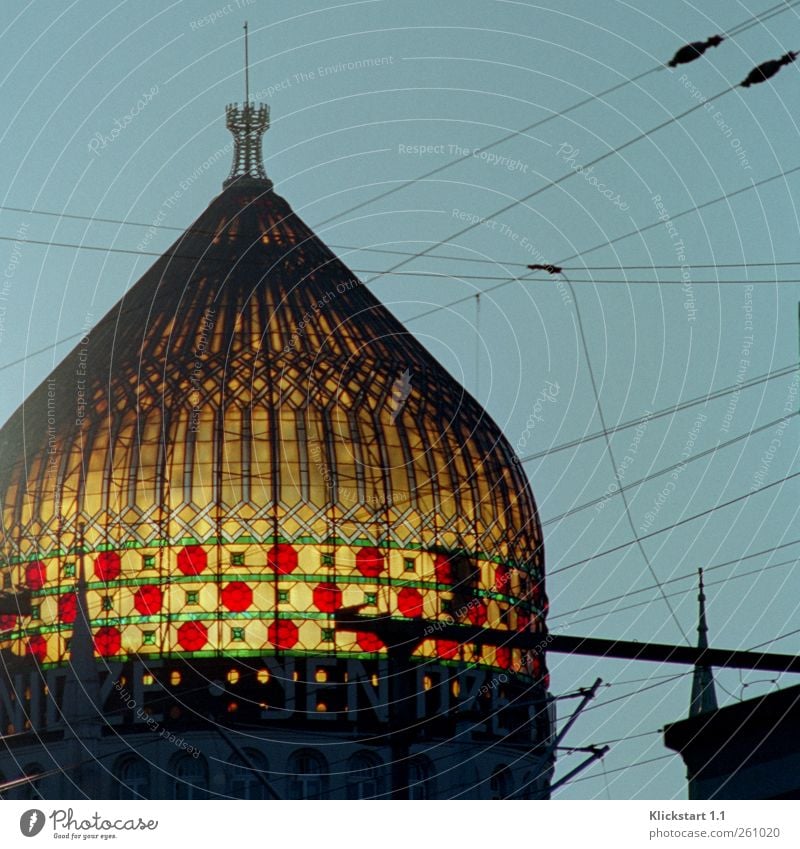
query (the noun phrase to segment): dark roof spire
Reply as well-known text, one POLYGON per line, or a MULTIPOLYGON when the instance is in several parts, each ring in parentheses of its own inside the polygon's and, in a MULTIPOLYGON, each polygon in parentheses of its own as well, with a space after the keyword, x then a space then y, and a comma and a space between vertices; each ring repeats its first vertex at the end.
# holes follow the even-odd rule
POLYGON ((244 57, 245 99, 242 104, 230 104, 226 106, 226 126, 234 137, 233 161, 231 171, 223 185, 224 189, 235 183, 254 180, 266 184, 264 188, 272 188, 272 184, 265 172, 262 159, 262 137, 269 128, 269 107, 262 103, 256 105, 250 101, 249 82, 249 33, 247 21, 244 25, 244 57))
MULTIPOLYGON (((717 710, 718 706, 714 685, 713 673, 710 666, 697 664, 694 669, 689 717, 695 716, 701 713, 717 710)), ((704 593, 703 572, 702 568, 698 570, 699 576, 699 591, 698 598, 699 606, 698 639, 697 648, 703 650, 708 648, 706 612, 705 605, 706 597, 704 593)))

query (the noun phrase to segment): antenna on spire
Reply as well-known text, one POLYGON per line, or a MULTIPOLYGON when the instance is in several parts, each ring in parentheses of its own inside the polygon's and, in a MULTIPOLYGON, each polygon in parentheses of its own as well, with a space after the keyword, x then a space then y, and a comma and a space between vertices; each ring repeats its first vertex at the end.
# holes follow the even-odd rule
POLYGON ((249 80, 249 33, 248 22, 244 22, 244 53, 245 99, 244 104, 229 104, 226 108, 226 125, 234 138, 233 162, 230 174, 223 184, 224 188, 243 181, 254 180, 266 185, 267 190, 273 187, 267 176, 262 161, 262 136, 269 128, 269 108, 264 104, 255 104, 250 101, 249 80))
POLYGON ((245 58, 244 62, 245 78, 245 105, 250 105, 249 88, 249 56, 248 33, 248 23, 246 20, 243 27, 244 31, 244 52, 245 58))

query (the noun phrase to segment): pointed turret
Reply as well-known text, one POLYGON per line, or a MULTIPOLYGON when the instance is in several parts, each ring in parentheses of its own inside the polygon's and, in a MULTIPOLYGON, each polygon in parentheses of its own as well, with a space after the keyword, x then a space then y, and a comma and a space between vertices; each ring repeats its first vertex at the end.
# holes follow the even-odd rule
MULTIPOLYGON (((698 664, 694 669, 689 717, 693 717, 699 714, 717 710, 718 706, 716 696, 712 669, 710 666, 698 664)), ((698 596, 699 608, 698 637, 697 649, 704 650, 708 648, 706 611, 705 606, 706 597, 704 593, 703 570, 699 568, 699 592, 698 596)))

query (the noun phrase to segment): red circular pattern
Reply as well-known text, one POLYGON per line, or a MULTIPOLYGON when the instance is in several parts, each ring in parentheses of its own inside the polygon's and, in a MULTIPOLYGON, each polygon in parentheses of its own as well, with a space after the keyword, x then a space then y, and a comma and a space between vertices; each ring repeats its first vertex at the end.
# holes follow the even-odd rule
POLYGON ((101 552, 95 559, 94 568, 95 574, 100 581, 112 581, 119 577, 121 570, 121 560, 120 555, 116 552, 101 552))
POLYGON ((75 592, 69 592, 60 596, 58 600, 58 616, 60 620, 65 623, 73 623, 77 616, 77 596, 75 592))
POLYGON ((449 640, 436 640, 436 651, 438 656, 444 659, 457 659, 460 645, 458 642, 449 640))
POLYGON ((418 618, 422 616, 423 612, 423 600, 421 595, 418 590, 409 587, 405 587, 398 592, 397 599, 398 608, 403 615, 409 618, 418 618))
POLYGON ((47 641, 42 635, 34 635, 27 640, 26 653, 34 657, 39 661, 43 661, 47 654, 47 641))
POLYGON ((159 587, 152 585, 146 585, 137 590, 134 596, 134 607, 141 615, 152 615, 156 614, 161 610, 163 603, 163 595, 162 591, 159 587))
POLYGON ((207 642, 207 628, 199 622, 194 621, 190 621, 182 624, 178 629, 177 635, 180 646, 187 651, 197 651, 203 648, 207 642))
POLYGON ((0 632, 9 631, 13 630, 16 626, 17 620, 16 614, 0 614, 0 632))
POLYGON ((178 568, 184 575, 197 575, 203 572, 207 567, 207 554, 203 547, 198 545, 190 545, 185 547, 178 553, 177 562, 178 568))
POLYGON ((223 605, 229 610, 233 612, 242 612, 248 609, 253 603, 253 593, 251 588, 244 582, 232 582, 221 589, 221 600, 223 605))
POLYGON ((452 565, 448 555, 439 553, 435 555, 434 566, 436 582, 451 585, 453 580, 452 569, 452 565))
POLYGON ((270 642, 278 648, 283 649, 289 649, 295 646, 299 638, 299 632, 297 627, 293 622, 285 620, 276 620, 268 627, 268 637, 270 642))
POLYGON ((273 546, 268 553, 268 566, 280 574, 290 574, 298 567, 298 554, 294 547, 288 544, 281 543, 273 546))
POLYGON ((334 583, 323 583, 314 588, 313 595, 314 604, 321 612, 332 613, 340 607, 342 602, 342 592, 334 583))
POLYGON ((119 653, 121 645, 121 635, 119 629, 113 626, 105 626, 98 629, 95 635, 94 641, 97 652, 102 656, 111 656, 119 653))
POLYGON ((46 573, 47 567, 42 561, 32 561, 26 568, 26 585, 32 590, 40 590, 47 580, 46 573))
POLYGON ((370 547, 360 548, 356 555, 356 567, 360 573, 366 577, 377 577, 385 570, 385 559, 379 548, 370 547))
POLYGON ((380 650, 384 647, 384 643, 377 635, 367 632, 357 632, 356 641, 361 650, 367 652, 376 652, 380 650))
POLYGON ((466 611, 468 619, 473 626, 480 627, 486 624, 488 616, 485 603, 474 598, 469 604, 466 611))

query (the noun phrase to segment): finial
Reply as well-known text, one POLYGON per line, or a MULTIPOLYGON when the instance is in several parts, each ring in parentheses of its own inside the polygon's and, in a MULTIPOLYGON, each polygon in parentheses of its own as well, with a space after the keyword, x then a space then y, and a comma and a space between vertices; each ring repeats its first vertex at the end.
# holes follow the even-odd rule
POLYGON ((267 184, 264 188, 272 188, 272 184, 267 177, 262 160, 262 137, 269 128, 269 107, 263 103, 256 105, 250 102, 249 81, 249 31, 247 22, 244 22, 244 59, 245 99, 243 104, 229 104, 226 108, 226 126, 234 137, 234 148, 231 172, 223 184, 224 188, 241 181, 254 180, 267 184))
POLYGON ((243 27, 244 31, 244 39, 245 61, 245 104, 249 105, 250 101, 249 92, 249 61, 248 38, 248 24, 246 20, 243 27))

